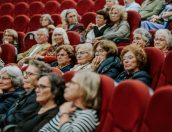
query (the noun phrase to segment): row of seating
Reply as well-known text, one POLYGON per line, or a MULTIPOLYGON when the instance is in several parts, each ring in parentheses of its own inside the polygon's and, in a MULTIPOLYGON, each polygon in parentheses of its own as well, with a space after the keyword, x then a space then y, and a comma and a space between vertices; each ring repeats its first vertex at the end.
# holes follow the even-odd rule
MULTIPOLYGON (((96 132, 171 132, 172 130, 171 124, 172 118, 172 109, 171 105, 172 101, 172 86, 163 86, 156 90, 152 97, 150 96, 149 91, 147 86, 141 82, 137 80, 127 80, 123 81, 116 87, 114 87, 114 83, 112 79, 104 75, 100 75, 101 79, 101 86, 102 100, 100 112, 100 123, 98 127, 96 132)), ((70 71, 64 74, 63 76, 67 83, 73 77, 74 73, 70 71)))

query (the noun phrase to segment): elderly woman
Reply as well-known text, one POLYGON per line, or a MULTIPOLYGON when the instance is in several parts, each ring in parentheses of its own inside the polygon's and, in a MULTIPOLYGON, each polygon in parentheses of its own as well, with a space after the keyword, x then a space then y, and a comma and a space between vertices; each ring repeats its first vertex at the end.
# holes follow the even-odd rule
POLYGON ((128 79, 136 79, 141 81, 149 86, 151 85, 151 79, 147 72, 143 70, 145 65, 146 65, 147 61, 147 57, 145 52, 144 49, 137 45, 131 44, 133 45, 125 46, 121 53, 121 59, 124 67, 124 71, 117 76, 116 81, 118 83, 123 80, 128 79))
POLYGON ((78 72, 77 72, 71 80, 71 81, 66 84, 66 87, 64 93, 64 95, 65 99, 69 102, 67 102, 62 105, 61 105, 59 113, 47 124, 39 131, 42 132, 46 132, 50 130, 53 131, 63 131, 67 132, 71 131, 76 132, 91 132, 95 131, 97 126, 98 126, 98 113, 97 113, 100 107, 101 96, 100 93, 100 78, 98 74, 88 71, 82 71, 78 72))
POLYGON ((70 71, 70 70, 75 64, 75 59, 76 61, 75 56, 74 48, 70 45, 62 45, 58 47, 56 51, 57 61, 50 66, 53 66, 55 70, 56 68, 61 70, 63 73, 69 71, 70 71))
POLYGON ((51 16, 52 15, 47 14, 43 14, 42 16, 41 14, 40 21, 41 27, 43 28, 52 29, 48 27, 51 25, 54 25, 54 22, 51 16))
POLYGON ((159 49, 163 52, 164 56, 165 58, 167 54, 168 54, 169 50, 172 46, 172 37, 171 32, 167 29, 160 29, 156 31, 154 41, 154 47, 158 48, 159 49))
POLYGON ((114 7, 113 5, 109 12, 110 19, 112 22, 112 26, 106 29, 103 34, 102 36, 95 38, 95 41, 101 39, 106 39, 113 40, 114 42, 119 38, 128 38, 130 34, 130 27, 127 21, 127 12, 125 11, 125 7, 120 5, 115 5, 114 7))
POLYGON ((40 55, 39 54, 35 55, 35 57, 33 58, 37 59, 42 60, 46 62, 50 63, 54 61, 56 61, 56 49, 61 45, 65 45, 70 43, 68 37, 67 33, 66 32, 63 28, 55 28, 52 35, 52 46, 48 48, 46 52, 44 54, 40 55))
POLYGON ((42 74, 38 81, 36 91, 36 100, 41 106, 36 115, 34 114, 31 115, 26 119, 17 125, 17 126, 14 131, 20 132, 30 132, 30 131, 34 132, 38 132, 40 128, 41 128, 47 123, 57 114, 59 110, 59 106, 63 103, 64 103, 64 97, 63 97, 65 85, 64 80, 63 81, 62 77, 58 76, 53 73, 42 74))
POLYGON ((0 93, 1 91, 0 98, 0 114, 5 114, 12 105, 13 105, 17 98, 21 96, 24 92, 23 87, 22 89, 23 82, 23 78, 21 70, 15 65, 10 65, 5 67, 0 70, 0 93))
POLYGON ((132 44, 134 44, 138 45, 143 48, 146 47, 150 46, 152 41, 152 37, 150 33, 145 29, 141 28, 136 28, 138 29, 134 30, 133 35, 133 39, 132 44))
POLYGON ((18 43, 18 33, 13 29, 7 29, 5 30, 4 30, 3 34, 2 43, 5 44, 12 44, 14 47, 15 45, 16 51, 17 54, 19 46, 18 43))
POLYGON ((118 51, 117 47, 112 41, 106 40, 100 40, 98 44, 97 42, 94 46, 94 48, 95 58, 93 60, 91 64, 92 69, 96 72, 102 74, 104 74, 114 79, 115 79, 118 74, 120 73, 122 68, 121 67, 120 60, 118 56, 116 55, 118 55, 118 51))
POLYGON ((76 56, 77 64, 70 70, 77 71, 86 69, 87 70, 91 70, 91 62, 94 56, 93 48, 92 44, 88 43, 84 43, 86 44, 81 44, 77 45, 76 50, 76 56))

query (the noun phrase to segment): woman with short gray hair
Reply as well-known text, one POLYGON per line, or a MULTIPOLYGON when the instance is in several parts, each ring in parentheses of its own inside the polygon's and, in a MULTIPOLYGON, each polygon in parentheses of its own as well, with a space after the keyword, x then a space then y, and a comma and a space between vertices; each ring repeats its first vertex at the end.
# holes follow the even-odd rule
POLYGON ((132 44, 136 44, 143 48, 146 47, 150 46, 152 39, 152 37, 150 33, 145 29, 141 28, 136 28, 138 29, 134 30, 133 35, 133 39, 132 44))
POLYGON ((23 84, 23 80, 22 71, 15 65, 9 65, 5 67, 0 70, 0 92, 1 90, 0 99, 0 114, 5 114, 8 110, 18 97, 20 97, 24 92, 23 87, 22 89, 23 84))
POLYGON ((158 48, 159 49, 163 52, 165 58, 166 56, 167 55, 169 51, 172 46, 172 37, 171 32, 167 29, 160 29, 156 31, 154 41, 154 47, 158 48))

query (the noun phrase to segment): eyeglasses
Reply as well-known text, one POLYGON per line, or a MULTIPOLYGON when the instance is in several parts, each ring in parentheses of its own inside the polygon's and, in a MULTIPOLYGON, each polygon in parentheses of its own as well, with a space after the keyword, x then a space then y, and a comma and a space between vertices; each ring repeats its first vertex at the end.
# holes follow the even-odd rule
POLYGON ((122 60, 124 61, 125 60, 130 60, 134 58, 134 56, 130 55, 128 56, 124 56, 122 60))
POLYGON ((0 76, 0 80, 7 80, 12 79, 10 77, 0 76))
POLYGON ((40 84, 41 85, 37 85, 36 88, 43 89, 50 88, 50 86, 48 86, 40 84))
POLYGON ((78 52, 75 54, 76 56, 81 55, 88 54, 88 52, 84 51, 80 51, 82 52, 78 52))
POLYGON ((96 50, 95 53, 96 54, 103 54, 101 53, 106 52, 102 49, 98 49, 100 50, 96 50))
POLYGON ((40 75, 36 73, 31 73, 31 72, 24 71, 23 74, 25 76, 29 76, 40 75))
POLYGON ((68 55, 66 54, 57 54, 57 57, 62 56, 60 57, 64 57, 68 55))

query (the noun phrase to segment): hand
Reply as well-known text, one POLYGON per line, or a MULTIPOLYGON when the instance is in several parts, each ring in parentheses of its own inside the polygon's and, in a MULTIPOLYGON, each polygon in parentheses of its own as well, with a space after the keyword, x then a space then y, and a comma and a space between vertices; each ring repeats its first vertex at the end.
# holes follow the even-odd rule
POLYGON ((65 102, 65 103, 61 105, 59 109, 61 114, 66 113, 67 114, 72 113, 77 109, 75 108, 77 107, 73 106, 73 102, 65 102))
POLYGON ((53 31, 56 27, 53 25, 48 25, 48 29, 51 30, 52 29, 53 31))
POLYGON ((34 56, 34 59, 44 59, 44 56, 42 56, 37 54, 37 55, 34 56))
POLYGON ((87 32, 91 30, 95 25, 94 23, 89 23, 89 24, 86 29, 87 32))
POLYGON ((21 67, 22 67, 25 62, 25 59, 21 59, 17 64, 21 67))
POLYGON ((96 56, 93 60, 91 64, 91 68, 94 70, 98 68, 102 61, 101 60, 99 56, 96 56))

